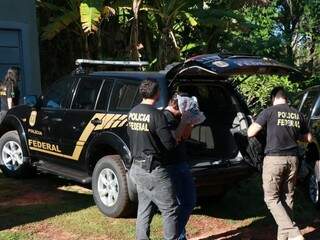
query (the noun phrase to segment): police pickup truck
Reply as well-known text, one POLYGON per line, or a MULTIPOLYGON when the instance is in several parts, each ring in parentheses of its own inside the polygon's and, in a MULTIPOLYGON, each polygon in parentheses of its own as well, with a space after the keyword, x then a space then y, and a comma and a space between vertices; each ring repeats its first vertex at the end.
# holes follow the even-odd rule
POLYGON ((206 114, 206 121, 192 130, 191 138, 187 141, 190 161, 199 196, 217 196, 222 194, 230 187, 249 175, 251 167, 243 160, 252 161, 254 157, 240 147, 236 140, 235 135, 246 131, 250 122, 248 108, 231 81, 233 76, 239 74, 286 74, 293 69, 271 59, 249 56, 242 56, 212 54, 193 57, 184 62, 168 66, 165 70, 158 72, 128 71, 89 71, 96 66, 111 65, 120 68, 139 68, 145 63, 137 62, 117 62, 86 60, 76 60, 77 68, 72 74, 54 82, 47 92, 39 97, 33 96, 25 96, 25 104, 9 110, 0 127, 0 164, 3 174, 10 177, 24 177, 35 170, 50 173, 85 184, 91 184, 95 201, 98 207, 105 215, 113 217, 122 217, 130 215, 136 200, 136 188, 128 176, 128 171, 131 164, 131 158, 126 131, 128 111, 142 100, 137 92, 140 82, 145 79, 156 79, 161 85, 161 98, 156 107, 165 107, 171 93, 178 90, 197 97, 201 110, 206 114))

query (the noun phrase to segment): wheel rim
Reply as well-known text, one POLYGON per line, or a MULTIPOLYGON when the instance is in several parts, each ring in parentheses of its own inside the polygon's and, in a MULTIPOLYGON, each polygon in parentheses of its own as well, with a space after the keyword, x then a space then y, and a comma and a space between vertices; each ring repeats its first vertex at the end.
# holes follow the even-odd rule
POLYGON ((315 204, 317 204, 319 201, 319 184, 315 175, 313 175, 315 174, 311 175, 309 185, 309 193, 311 201, 315 204))
POLYGON ((98 193, 100 198, 104 205, 108 206, 106 207, 111 207, 115 205, 117 201, 119 194, 119 185, 117 177, 113 170, 106 168, 101 171, 99 175, 98 182, 98 193))
POLYGON ((14 141, 9 141, 5 143, 2 149, 2 160, 4 164, 9 170, 14 171, 18 169, 23 163, 23 155, 22 150, 20 144, 14 141))

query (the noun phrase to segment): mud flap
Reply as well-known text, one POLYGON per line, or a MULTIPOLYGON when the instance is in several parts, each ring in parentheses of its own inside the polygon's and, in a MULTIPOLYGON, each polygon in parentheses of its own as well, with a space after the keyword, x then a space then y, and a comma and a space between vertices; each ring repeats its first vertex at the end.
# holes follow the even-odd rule
POLYGON ((265 141, 263 141, 264 137, 262 134, 256 137, 250 138, 247 137, 247 132, 245 131, 241 131, 234 133, 234 137, 236 142, 237 142, 239 149, 244 159, 244 161, 259 172, 262 172, 262 168, 264 156, 264 153, 265 141))

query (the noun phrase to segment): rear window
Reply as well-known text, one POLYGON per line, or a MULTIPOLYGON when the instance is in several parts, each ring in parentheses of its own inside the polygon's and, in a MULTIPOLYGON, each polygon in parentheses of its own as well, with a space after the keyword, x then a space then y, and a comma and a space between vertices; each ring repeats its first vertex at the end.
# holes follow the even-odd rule
POLYGON ((81 79, 79 84, 78 87, 77 92, 72 104, 72 109, 91 110, 95 109, 95 105, 100 88, 102 83, 102 79, 81 79))
POLYGON ((114 111, 127 111, 131 110, 132 107, 139 103, 140 100, 138 92, 139 88, 139 83, 126 81, 119 81, 115 83, 110 103, 109 110, 114 111))

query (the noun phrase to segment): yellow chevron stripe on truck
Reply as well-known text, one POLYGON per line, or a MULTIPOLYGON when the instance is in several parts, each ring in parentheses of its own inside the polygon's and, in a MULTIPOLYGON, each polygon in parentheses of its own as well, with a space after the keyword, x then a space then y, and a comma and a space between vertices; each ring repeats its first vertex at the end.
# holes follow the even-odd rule
POLYGON ((34 146, 33 141, 28 141, 29 143, 29 148, 32 150, 45 153, 56 156, 73 160, 79 160, 81 153, 86 142, 92 133, 93 131, 110 129, 113 128, 121 127, 125 125, 127 121, 127 115, 125 114, 110 114, 96 113, 90 120, 86 127, 84 129, 79 139, 76 144, 75 148, 72 155, 67 155, 62 153, 49 150, 47 149, 37 147, 39 146, 46 145, 44 144, 39 144, 35 145, 34 146), (96 125, 94 125, 91 121, 94 119, 98 119, 102 121, 102 124, 96 125))

